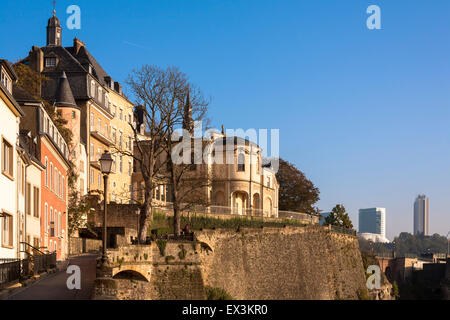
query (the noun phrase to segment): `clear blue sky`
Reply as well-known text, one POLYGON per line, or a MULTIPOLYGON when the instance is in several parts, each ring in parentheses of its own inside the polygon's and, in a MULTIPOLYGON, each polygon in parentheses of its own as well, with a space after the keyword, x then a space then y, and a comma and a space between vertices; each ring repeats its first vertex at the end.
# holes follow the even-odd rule
MULTIPOLYGON (((123 82, 130 71, 143 64, 177 65, 209 96, 213 97, 210 113, 213 125, 218 128, 223 124, 228 128, 280 128, 280 152, 282 157, 294 163, 321 189, 320 209, 328 211, 337 203, 344 203, 356 227, 358 208, 387 207, 387 233, 390 238, 402 231, 412 232, 414 197, 423 192, 431 199, 431 231, 445 235, 450 229, 450 38, 450 0, 419 1, 409 0, 372 1, 314 0, 275 1, 261 0, 199 0, 93 1, 59 0, 57 4, 57 14, 64 25, 63 45, 70 46, 75 36, 86 42, 89 49, 114 79, 123 82), (66 7, 76 3, 81 8, 82 30, 65 29, 66 7), (381 7, 382 30, 369 31, 366 27, 366 8, 373 3, 381 7)), ((52 1, 19 1, 3 0, 0 24, 1 47, 0 57, 13 61, 26 55, 33 45, 45 46, 45 27, 52 10, 52 1)))

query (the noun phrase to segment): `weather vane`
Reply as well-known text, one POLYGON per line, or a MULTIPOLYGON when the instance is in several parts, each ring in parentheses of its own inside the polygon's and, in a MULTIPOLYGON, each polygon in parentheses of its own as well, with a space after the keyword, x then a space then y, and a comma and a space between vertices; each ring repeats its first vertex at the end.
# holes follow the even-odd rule
POLYGON ((56 12, 55 7, 56 9, 56 0, 53 0, 53 12, 54 16, 56 12))

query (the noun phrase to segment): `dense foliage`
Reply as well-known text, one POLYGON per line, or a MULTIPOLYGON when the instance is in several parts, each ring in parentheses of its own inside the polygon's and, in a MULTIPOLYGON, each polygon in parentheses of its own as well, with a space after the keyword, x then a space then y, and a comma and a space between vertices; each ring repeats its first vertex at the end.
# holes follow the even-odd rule
POLYGON ((315 214, 319 213, 318 208, 314 206, 319 199, 319 190, 311 181, 306 178, 304 174, 291 163, 280 158, 279 161, 279 169, 276 175, 279 185, 279 209, 281 210, 301 212, 311 214, 315 214))
POLYGON ((353 229, 353 225, 346 210, 344 206, 340 204, 337 204, 332 210, 329 216, 326 217, 325 221, 325 225, 331 225, 340 227, 348 229, 353 229))
POLYGON ((373 251, 379 254, 385 255, 390 254, 395 250, 397 256, 419 256, 424 253, 446 253, 448 242, 447 237, 436 234, 429 236, 418 235, 416 236, 409 233, 403 232, 390 243, 385 244, 381 243, 374 243, 361 238, 359 240, 360 249, 366 251, 373 251))

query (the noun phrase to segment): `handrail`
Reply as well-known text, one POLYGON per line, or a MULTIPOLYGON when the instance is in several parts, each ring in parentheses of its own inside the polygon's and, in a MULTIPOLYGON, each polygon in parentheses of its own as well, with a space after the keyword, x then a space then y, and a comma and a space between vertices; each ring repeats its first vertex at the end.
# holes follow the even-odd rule
POLYGON ((34 250, 35 250, 41 254, 46 254, 40 250, 36 248, 30 244, 26 242, 20 242, 20 244, 24 244, 30 247, 34 250))

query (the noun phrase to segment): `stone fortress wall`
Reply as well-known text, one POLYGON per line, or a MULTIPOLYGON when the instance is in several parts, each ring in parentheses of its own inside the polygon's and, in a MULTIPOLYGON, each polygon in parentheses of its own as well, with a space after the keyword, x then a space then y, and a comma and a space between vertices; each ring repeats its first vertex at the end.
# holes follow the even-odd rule
POLYGON ((328 228, 319 226, 307 227, 296 227, 230 230, 209 230, 196 232, 197 242, 166 242, 163 255, 157 243, 153 243, 149 246, 136 246, 124 247, 113 253, 115 269, 111 274, 113 278, 97 278, 95 288, 95 299, 205 299, 205 286, 222 288, 235 299, 261 300, 268 299, 282 300, 337 299, 357 299, 368 295, 362 261, 357 240, 354 236, 331 232, 328 228), (117 266, 117 259, 122 261, 119 270, 117 266), (136 277, 131 280, 124 275, 136 277))

